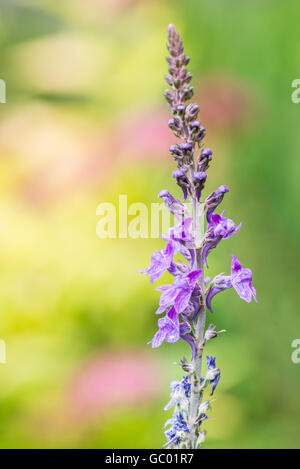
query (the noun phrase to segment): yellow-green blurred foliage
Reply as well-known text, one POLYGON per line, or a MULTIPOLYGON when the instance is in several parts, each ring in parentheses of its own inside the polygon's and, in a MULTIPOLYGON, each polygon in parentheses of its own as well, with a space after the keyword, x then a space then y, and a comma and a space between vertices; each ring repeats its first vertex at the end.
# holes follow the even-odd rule
POLYGON ((211 253, 211 275, 229 270, 232 251, 252 270, 259 303, 247 305, 230 290, 215 300, 215 316, 209 319, 228 332, 208 345, 208 353, 216 356, 222 375, 208 423, 207 447, 299 447, 300 390, 300 365, 291 363, 291 340, 300 337, 299 296, 299 197, 300 107, 291 102, 291 84, 300 71, 299 1, 173 0, 9 0, 0 2, 1 76, 7 84, 7 104, 0 104, 0 337, 7 342, 7 364, 0 364, 0 447, 157 448, 163 444, 163 405, 168 401, 168 382, 180 375, 173 362, 189 352, 184 344, 164 345, 157 351, 146 345, 156 330, 158 292, 136 271, 148 265, 152 250, 163 247, 160 239, 122 239, 100 240, 96 234, 96 206, 103 201, 117 203, 119 194, 128 195, 128 202, 156 203, 159 190, 166 188, 179 195, 170 175, 174 165, 167 153, 173 138, 166 125, 168 116, 161 92, 164 88, 166 27, 172 21, 184 36, 186 52, 190 55, 196 95, 208 133, 206 143, 215 151, 206 192, 226 183, 231 189, 222 206, 236 222, 244 222, 240 233, 211 253), (131 355, 136 356, 153 371, 154 388, 148 395, 139 379, 139 369, 131 355), (121 389, 127 378, 126 363, 119 371, 120 358, 128 355, 128 391, 121 389), (106 407, 110 390, 117 392, 116 402, 106 407), (98 386, 93 402, 89 400, 89 392, 98 386), (135 386, 140 389, 140 395, 131 394, 135 386), (120 375, 116 383, 111 367, 120 375))

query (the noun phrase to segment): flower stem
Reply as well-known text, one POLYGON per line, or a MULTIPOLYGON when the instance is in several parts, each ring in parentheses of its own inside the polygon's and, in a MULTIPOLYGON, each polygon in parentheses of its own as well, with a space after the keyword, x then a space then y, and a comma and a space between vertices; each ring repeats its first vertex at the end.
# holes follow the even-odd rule
MULTIPOLYGON (((196 422, 198 415, 198 411, 202 398, 202 393, 200 392, 201 380, 202 357, 203 353, 204 334, 206 318, 205 288, 204 281, 204 277, 203 273, 199 280, 200 294, 200 307, 195 326, 195 334, 196 354, 193 361, 194 371, 191 386, 191 394, 189 418, 190 418, 190 442, 191 448, 195 448, 197 436, 197 426, 196 422)), ((203 269, 202 252, 201 248, 197 248, 197 240, 202 239, 202 230, 199 212, 199 204, 195 198, 193 198, 193 215, 195 231, 195 240, 196 244, 195 253, 195 259, 196 269, 203 269)))

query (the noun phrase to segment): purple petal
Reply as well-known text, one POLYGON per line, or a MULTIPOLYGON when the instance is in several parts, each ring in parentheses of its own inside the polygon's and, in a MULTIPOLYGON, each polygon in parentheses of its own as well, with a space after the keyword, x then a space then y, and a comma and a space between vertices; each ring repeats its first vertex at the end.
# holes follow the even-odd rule
POLYGON ((177 295, 174 304, 176 311, 179 313, 183 312, 187 307, 191 296, 191 290, 188 288, 184 290, 181 290, 177 295))
POLYGON ((242 269, 242 266, 238 260, 236 256, 232 255, 231 272, 232 276, 233 275, 238 272, 242 269))
POLYGON ((217 359, 214 357, 206 356, 207 368, 210 369, 215 369, 216 367, 215 360, 217 359))
POLYGON ((195 270, 189 273, 187 276, 188 279, 191 287, 194 287, 196 283, 203 273, 203 270, 199 269, 200 270, 195 270))
POLYGON ((221 375, 220 374, 213 380, 212 381, 212 389, 211 394, 212 396, 214 392, 220 379, 221 375))
POLYGON ((193 338, 188 334, 186 335, 181 336, 181 337, 182 340, 187 342, 190 346, 192 351, 192 356, 191 358, 193 361, 196 355, 196 346, 193 338))
POLYGON ((166 333, 166 331, 160 328, 154 336, 151 342, 152 344, 152 348, 156 348, 160 346, 162 343, 165 337, 166 333))
POLYGON ((210 312, 213 313, 211 306, 211 302, 213 297, 218 293, 223 291, 217 288, 213 287, 214 288, 211 288, 207 296, 206 301, 206 305, 210 312))

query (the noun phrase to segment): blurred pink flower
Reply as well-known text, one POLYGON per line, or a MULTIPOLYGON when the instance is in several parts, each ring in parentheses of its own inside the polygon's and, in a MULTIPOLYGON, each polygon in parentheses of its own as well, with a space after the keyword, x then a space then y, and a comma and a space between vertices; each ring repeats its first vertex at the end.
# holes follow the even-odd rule
POLYGON ((257 124, 257 117, 259 114, 257 111, 258 103, 258 99, 248 87, 245 83, 235 78, 226 77, 219 75, 204 78, 205 80, 202 79, 199 85, 200 91, 194 100, 200 103, 200 112, 201 120, 207 128, 216 130, 223 129, 221 131, 234 130, 257 124))
POLYGON ((136 404, 151 402, 161 391, 161 380, 158 363, 146 353, 139 350, 112 352, 106 352, 95 356, 82 366, 70 384, 70 389, 68 395, 68 405, 71 415, 76 419, 90 419, 99 415, 107 413, 116 407, 125 407, 136 404))
MULTIPOLYGON (((62 143, 62 138, 58 138, 57 143, 52 138, 51 145, 55 158, 50 159, 44 157, 45 145, 42 141, 40 149, 35 145, 35 152, 41 159, 41 163, 25 180, 21 188, 21 194, 26 202, 36 207, 43 207, 47 204, 66 196, 74 191, 89 189, 99 185, 108 179, 109 172, 117 167, 118 161, 123 160, 127 164, 146 161, 156 163, 162 161, 170 162, 168 147, 173 141, 172 134, 167 125, 167 117, 166 112, 158 110, 134 114, 114 123, 106 129, 101 129, 98 135, 92 134, 87 137, 77 137, 67 139, 68 133, 62 143)), ((20 147, 15 143, 22 155, 22 145, 20 141, 20 147)), ((47 128, 43 132, 44 140, 47 136, 47 128)), ((49 133, 55 134, 49 125, 49 133)))
POLYGON ((168 120, 168 115, 167 110, 163 111, 159 109, 134 115, 127 117, 126 122, 121 121, 117 127, 117 132, 114 127, 114 133, 117 137, 114 147, 114 152, 117 152, 121 158, 134 161, 154 161, 164 160, 169 161, 168 147, 173 143, 174 137, 167 124, 168 120))

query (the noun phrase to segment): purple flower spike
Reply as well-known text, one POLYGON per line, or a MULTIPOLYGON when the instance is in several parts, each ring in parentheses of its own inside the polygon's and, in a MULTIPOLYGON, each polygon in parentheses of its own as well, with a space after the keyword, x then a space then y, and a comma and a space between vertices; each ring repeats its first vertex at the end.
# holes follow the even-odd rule
POLYGON ((175 244, 171 241, 169 241, 165 248, 161 251, 156 251, 152 254, 151 259, 151 264, 149 268, 138 271, 140 273, 146 274, 150 276, 150 281, 152 284, 162 276, 171 265, 175 251, 175 244))
POLYGON ((246 302, 250 303, 253 297, 256 302, 257 302, 256 290, 253 286, 252 281, 252 274, 251 270, 247 268, 243 268, 236 256, 232 255, 231 274, 232 285, 240 297, 246 301, 246 302))
POLYGON ((216 330, 216 326, 210 325, 206 329, 206 317, 207 309, 212 313, 212 300, 219 293, 233 287, 241 298, 247 302, 257 301, 256 292, 252 283, 252 272, 248 269, 244 269, 236 257, 232 256, 231 275, 220 274, 211 279, 203 274, 202 265, 207 267, 207 258, 211 250, 218 246, 221 241, 231 237, 240 230, 241 224, 237 226, 231 219, 224 216, 224 212, 217 214, 217 208, 229 190, 227 186, 222 185, 214 192, 203 198, 207 176, 213 153, 210 148, 206 148, 203 142, 206 130, 198 116, 200 108, 197 104, 187 102, 193 94, 193 89, 190 83, 192 76, 187 67, 190 59, 185 53, 182 40, 173 25, 168 25, 168 47, 170 54, 167 58, 168 72, 164 77, 170 88, 164 92, 171 114, 168 124, 178 141, 169 147, 169 151, 177 166, 172 175, 183 192, 183 201, 175 199, 167 190, 162 190, 158 195, 178 221, 161 237, 167 243, 164 249, 153 252, 150 267, 140 272, 150 275, 151 284, 159 278, 167 271, 172 277, 173 283, 159 286, 157 290, 161 292, 157 314, 163 314, 158 320, 158 329, 151 342, 153 348, 159 347, 164 341, 170 343, 181 341, 188 343, 192 353, 191 362, 183 357, 178 364, 186 375, 179 382, 171 382, 171 401, 165 406, 165 410, 175 407, 173 417, 168 419, 164 428, 167 442, 163 447, 181 449, 200 449, 205 441, 207 413, 213 400, 207 394, 213 395, 220 379, 220 370, 216 366, 215 357, 206 357, 208 371, 203 371, 204 348, 210 340, 215 338, 226 330, 216 330), (184 203, 188 196, 191 202, 189 211, 184 203), (206 230, 203 229, 205 216, 207 220, 206 230))

